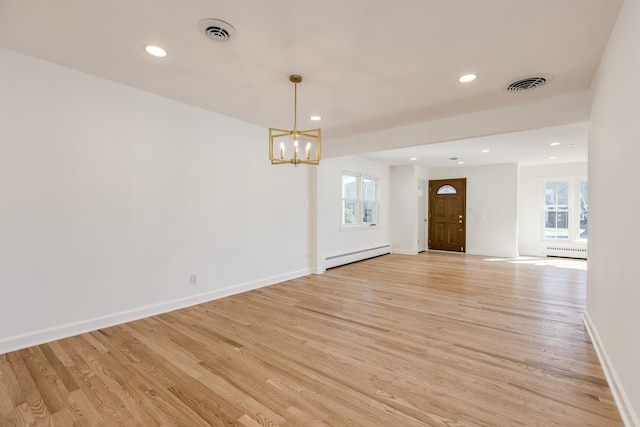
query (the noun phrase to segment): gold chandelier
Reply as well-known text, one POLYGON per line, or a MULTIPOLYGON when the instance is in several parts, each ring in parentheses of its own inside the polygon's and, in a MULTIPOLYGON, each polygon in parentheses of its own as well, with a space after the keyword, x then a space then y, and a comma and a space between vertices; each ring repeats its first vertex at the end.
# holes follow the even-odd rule
POLYGON ((304 164, 319 165, 321 153, 321 129, 303 130, 297 130, 297 84, 302 81, 302 77, 298 75, 292 75, 288 78, 294 85, 294 121, 293 130, 286 130, 271 128, 269 130, 269 151, 271 164, 304 164))

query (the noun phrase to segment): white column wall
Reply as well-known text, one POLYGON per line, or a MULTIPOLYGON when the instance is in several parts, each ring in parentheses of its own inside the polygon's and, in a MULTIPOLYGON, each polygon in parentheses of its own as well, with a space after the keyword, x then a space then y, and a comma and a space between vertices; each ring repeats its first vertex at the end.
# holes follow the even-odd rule
POLYGON ((392 222, 391 227, 391 238, 393 251, 396 253, 413 255, 418 253, 417 235, 418 205, 418 182, 415 173, 415 165, 406 165, 404 166, 393 166, 391 169, 391 179, 392 191, 390 197, 390 205, 392 222))
POLYGON ((594 91, 589 136, 589 191, 590 211, 589 260, 586 321, 603 362, 627 425, 640 426, 640 334, 638 330, 640 323, 640 283, 638 268, 640 229, 637 225, 637 218, 640 211, 640 200, 638 189, 638 160, 640 156, 640 129, 638 118, 640 110, 640 86, 634 83, 634 76, 640 75, 640 56, 636 54, 640 48, 640 0, 626 0, 623 6, 602 59, 593 87, 594 91))
MULTIPOLYGON (((391 227, 391 239, 393 252, 402 254, 415 255, 419 250, 418 240, 425 238, 419 235, 419 222, 423 220, 419 218, 419 192, 418 188, 420 180, 427 181, 429 174, 427 170, 415 165, 400 165, 391 167, 391 192, 390 197, 391 227)), ((428 203, 428 194, 425 194, 425 203, 428 203)))

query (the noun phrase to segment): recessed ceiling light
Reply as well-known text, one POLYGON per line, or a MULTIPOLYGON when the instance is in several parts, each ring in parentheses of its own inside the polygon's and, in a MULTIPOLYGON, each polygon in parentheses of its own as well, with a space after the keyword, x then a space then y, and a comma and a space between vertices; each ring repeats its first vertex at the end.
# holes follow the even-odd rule
POLYGON ((312 115, 311 117, 310 115, 310 120, 314 121, 318 121, 322 120, 322 117, 318 115, 312 115))
POLYGON ((561 144, 560 142, 554 142, 550 143, 550 146, 557 146, 561 144))
POLYGON ((549 159, 552 160, 556 159, 558 157, 554 156, 550 156, 549 159))
POLYGON ((473 81, 477 78, 477 75, 475 74, 467 74, 460 77, 459 77, 458 81, 462 83, 467 83, 473 81))
POLYGON ((153 56, 157 57, 162 58, 167 56, 167 51, 162 48, 157 46, 151 45, 146 45, 144 48, 147 53, 153 56))
POLYGON ((456 163, 460 164, 464 164, 466 162, 462 161, 459 161, 456 163))
POLYGON ((410 160, 412 161, 416 161, 417 159, 417 157, 411 157, 410 160))
POLYGON ((485 149, 481 150, 481 153, 487 153, 491 150, 485 149))

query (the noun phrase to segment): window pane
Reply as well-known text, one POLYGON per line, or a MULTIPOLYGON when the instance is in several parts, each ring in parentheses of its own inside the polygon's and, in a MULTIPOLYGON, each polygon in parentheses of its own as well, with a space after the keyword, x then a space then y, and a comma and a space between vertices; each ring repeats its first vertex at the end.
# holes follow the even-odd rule
POLYGON ((588 239, 588 181, 580 181, 580 192, 579 196, 580 212, 580 228, 579 237, 582 239, 588 239))
POLYGON ((343 205, 342 224, 357 224, 358 212, 358 201, 348 201, 344 200, 343 205))
POLYGON ((377 182, 371 179, 363 178, 362 181, 362 196, 363 200, 377 200, 376 193, 376 186, 377 182))
POLYGON ((566 181, 560 181, 558 182, 549 182, 545 183, 545 207, 551 209, 568 209, 568 205, 569 193, 568 195, 569 183, 566 181))
POLYGON ((556 192, 556 183, 554 182, 549 182, 545 183, 545 208, 549 209, 550 208, 555 208, 556 206, 556 199, 557 201, 556 192))
POLYGON ((557 208, 562 209, 567 209, 569 205, 569 190, 568 192, 569 183, 565 181, 557 182, 557 208))
POLYGON ((342 199, 358 199, 357 188, 357 177, 350 175, 342 175, 342 199))
POLYGON ((367 201, 363 201, 363 223, 368 224, 375 224, 377 221, 377 202, 367 201))
POLYGON ((545 239, 556 240, 568 240, 569 236, 569 216, 567 211, 547 211, 545 214, 545 239))
POLYGON ((449 185, 443 185, 437 190, 437 194, 457 194, 457 192, 455 188, 453 186, 449 185))

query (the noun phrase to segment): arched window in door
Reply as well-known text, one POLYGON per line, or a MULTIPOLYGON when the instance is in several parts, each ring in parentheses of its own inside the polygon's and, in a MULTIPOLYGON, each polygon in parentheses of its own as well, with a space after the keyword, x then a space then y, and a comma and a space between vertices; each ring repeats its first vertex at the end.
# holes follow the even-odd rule
POLYGON ((448 185, 444 185, 438 188, 437 193, 438 194, 457 194, 457 193, 456 189, 452 186, 447 184, 448 185))

